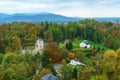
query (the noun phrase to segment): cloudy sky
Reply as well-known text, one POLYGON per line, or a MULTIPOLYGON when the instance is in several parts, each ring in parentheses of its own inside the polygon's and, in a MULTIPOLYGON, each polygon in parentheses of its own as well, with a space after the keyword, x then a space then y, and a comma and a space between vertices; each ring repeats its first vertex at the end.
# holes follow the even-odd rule
POLYGON ((120 0, 0 0, 0 13, 5 13, 9 14, 18 13, 28 13, 45 12, 49 12, 63 15, 67 16, 80 17, 120 17, 120 0))

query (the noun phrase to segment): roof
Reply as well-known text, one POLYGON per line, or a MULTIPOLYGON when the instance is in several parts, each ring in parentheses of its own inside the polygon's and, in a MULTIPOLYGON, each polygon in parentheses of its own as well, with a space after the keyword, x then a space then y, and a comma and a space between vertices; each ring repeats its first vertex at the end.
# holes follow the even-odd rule
POLYGON ((70 64, 71 65, 76 65, 74 66, 79 65, 86 65, 82 63, 75 58, 76 59, 72 59, 68 65, 70 64))
POLYGON ((84 39, 82 43, 86 43, 84 44, 88 45, 90 44, 89 41, 85 40, 84 39))
POLYGON ((55 66, 54 64, 54 69, 57 70, 58 70, 62 67, 61 66, 60 64, 56 64, 55 66))
POLYGON ((42 80, 57 80, 59 79, 55 76, 49 73, 47 74, 40 79, 42 80))
POLYGON ((36 41, 43 41, 43 39, 39 39, 36 41))

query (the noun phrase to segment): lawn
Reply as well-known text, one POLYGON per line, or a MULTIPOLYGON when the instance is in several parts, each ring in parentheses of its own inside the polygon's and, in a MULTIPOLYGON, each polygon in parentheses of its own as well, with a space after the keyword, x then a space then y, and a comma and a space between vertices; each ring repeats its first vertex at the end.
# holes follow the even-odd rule
MULTIPOLYGON (((96 47, 105 48, 107 48, 103 45, 98 43, 92 42, 94 41, 89 41, 92 48, 96 47)), ((73 47, 79 47, 79 44, 84 40, 80 39, 82 40, 74 40, 73 43, 73 47)))
POLYGON ((26 49, 31 50, 32 50, 36 47, 34 46, 26 46, 26 49))
POLYGON ((88 51, 93 49, 94 48, 98 47, 107 49, 108 48, 104 46, 104 45, 90 41, 89 40, 90 44, 90 48, 81 48, 79 47, 80 43, 84 40, 81 39, 79 40, 75 40, 72 42, 73 46, 72 52, 73 51, 79 50, 82 51, 88 51))
MULTIPOLYGON (((80 43, 84 40, 81 39, 79 40, 75 40, 72 42, 73 46, 73 49, 70 51, 89 51, 93 49, 93 48, 97 48, 97 47, 101 48, 108 49, 108 48, 101 44, 90 41, 89 40, 90 44, 90 48, 83 48, 79 47, 80 43)), ((65 48, 65 47, 64 43, 60 43, 59 46, 61 48, 65 48)))

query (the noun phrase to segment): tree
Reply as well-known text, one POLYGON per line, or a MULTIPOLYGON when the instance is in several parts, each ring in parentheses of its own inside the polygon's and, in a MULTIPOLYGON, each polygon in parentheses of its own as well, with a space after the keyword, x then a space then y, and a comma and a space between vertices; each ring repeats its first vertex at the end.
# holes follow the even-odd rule
POLYGON ((52 31, 48 30, 47 29, 44 33, 44 40, 46 41, 50 38, 48 37, 53 37, 52 31))
POLYGON ((4 80, 4 77, 5 73, 3 69, 2 70, 0 65, 0 80, 4 80))
POLYGON ((23 56, 25 60, 25 62, 29 63, 30 64, 32 60, 32 54, 28 52, 25 52, 25 56, 24 54, 23 56))
POLYGON ((120 48, 116 50, 117 56, 118 54, 117 61, 116 72, 115 77, 116 75, 116 79, 120 79, 120 48))
POLYGON ((47 67, 47 66, 50 62, 48 57, 45 55, 43 55, 42 58, 42 65, 43 67, 47 67))
POLYGON ((5 69, 11 64, 9 64, 11 60, 12 60, 14 55, 12 53, 9 53, 5 54, 2 61, 1 66, 4 70, 5 69))
POLYGON ((73 49, 73 46, 72 41, 68 41, 70 42, 66 43, 65 47, 67 47, 65 48, 69 50, 73 49))
POLYGON ((67 63, 65 59, 63 59, 61 65, 62 65, 61 68, 61 73, 63 74, 65 69, 67 68, 67 63))
POLYGON ((103 56, 104 56, 103 60, 101 64, 101 67, 104 73, 105 71, 109 79, 112 79, 113 74, 115 73, 116 69, 117 60, 116 60, 118 55, 117 54, 114 50, 109 50, 105 51, 103 56))
POLYGON ((70 80, 72 77, 72 69, 68 67, 64 70, 63 76, 64 74, 64 80, 70 80))
POLYGON ((12 39, 12 46, 11 46, 13 51, 17 50, 21 50, 21 42, 20 38, 19 38, 16 36, 15 35, 12 39))
POLYGON ((27 73, 28 65, 24 63, 19 63, 21 64, 13 64, 8 68, 6 69, 6 73, 7 73, 11 80, 15 79, 16 80, 26 80, 27 78, 28 73, 27 75, 27 73))
POLYGON ((1 63, 3 58, 3 54, 0 53, 0 65, 1 63))
POLYGON ((70 52, 66 49, 62 49, 61 52, 62 59, 64 59, 68 58, 68 53, 70 52))
POLYGON ((76 79, 77 80, 77 71, 76 66, 73 70, 72 74, 72 78, 76 79))
POLYGON ((89 66, 82 68, 82 70, 79 70, 77 75, 77 79, 80 80, 90 80, 91 74, 91 69, 90 71, 89 66))
POLYGON ((3 41, 3 39, 0 35, 0 53, 5 53, 5 45, 3 41))
POLYGON ((51 62, 54 63, 52 64, 60 62, 62 58, 61 55, 61 50, 58 45, 57 43, 53 42, 53 38, 49 38, 48 41, 48 45, 45 46, 45 54, 50 60, 51 58, 51 62))
POLYGON ((71 60, 72 59, 74 58, 75 54, 71 52, 68 54, 68 56, 71 60))

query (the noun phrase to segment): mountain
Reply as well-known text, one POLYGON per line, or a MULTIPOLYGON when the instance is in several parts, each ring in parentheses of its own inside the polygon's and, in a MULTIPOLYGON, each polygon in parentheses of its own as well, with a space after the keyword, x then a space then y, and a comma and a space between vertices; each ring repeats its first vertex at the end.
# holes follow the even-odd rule
MULTIPOLYGON (((6 14, 0 13, 0 23, 13 22, 15 21, 20 22, 36 22, 47 21, 52 22, 65 23, 71 21, 76 21, 86 19, 86 18, 72 17, 68 17, 56 14, 50 13, 22 13, 10 14, 6 14)), ((94 19, 98 21, 112 21, 113 22, 120 21, 120 17, 109 17, 111 18, 107 17, 109 18, 105 17, 107 18, 88 18, 90 19, 94 19)))
POLYGON ((10 14, 4 14, 0 13, 0 23, 11 22, 17 21, 20 22, 18 21, 22 22, 20 21, 25 22, 39 22, 43 21, 58 22, 64 22, 73 21, 77 21, 78 19, 70 17, 68 17, 60 15, 49 13, 24 13, 10 14))

